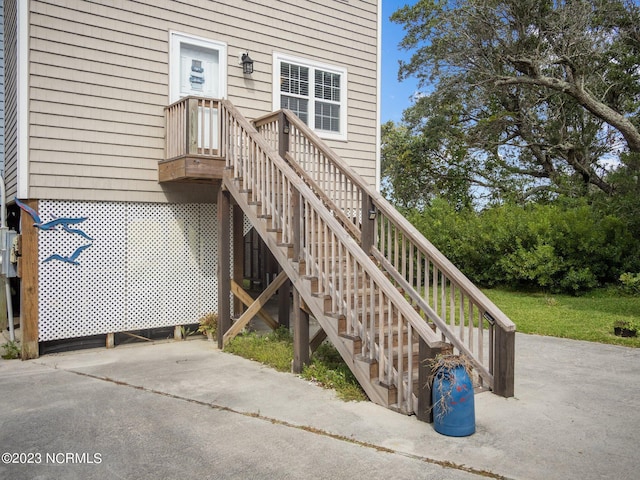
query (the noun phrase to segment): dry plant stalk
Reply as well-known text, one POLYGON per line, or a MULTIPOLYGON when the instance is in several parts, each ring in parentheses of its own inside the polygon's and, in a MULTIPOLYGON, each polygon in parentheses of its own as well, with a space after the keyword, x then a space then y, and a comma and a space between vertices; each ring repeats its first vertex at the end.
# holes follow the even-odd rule
MULTIPOLYGON (((432 372, 428 379, 429 385, 433 388, 434 383, 437 376, 443 374, 450 372, 458 367, 462 366, 471 380, 472 376, 472 364, 468 357, 464 355, 438 355, 434 358, 429 360, 429 365, 432 372)), ((438 405, 439 409, 438 420, 440 420, 451 411, 451 407, 452 389, 455 387, 451 381, 449 388, 445 390, 444 382, 439 382, 437 389, 439 396, 438 401, 432 404, 429 410, 431 413, 438 405)))

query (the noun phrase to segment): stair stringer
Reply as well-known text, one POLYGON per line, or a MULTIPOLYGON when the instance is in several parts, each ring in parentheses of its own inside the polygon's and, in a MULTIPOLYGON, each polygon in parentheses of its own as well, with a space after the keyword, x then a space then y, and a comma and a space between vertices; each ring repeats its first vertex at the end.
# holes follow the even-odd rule
POLYGON ((372 402, 390 408, 389 388, 379 385, 377 381, 371 379, 369 362, 357 358, 348 344, 351 340, 340 335, 338 331, 338 320, 325 312, 324 299, 313 294, 311 287, 311 281, 300 274, 298 262, 294 261, 288 257, 288 246, 279 244, 276 232, 269 231, 268 219, 260 217, 260 207, 249 203, 246 193, 242 192, 238 185, 239 181, 231 177, 228 171, 223 176, 223 186, 232 196, 269 249, 278 263, 283 269, 306 304, 312 315, 317 321, 352 372, 372 402))

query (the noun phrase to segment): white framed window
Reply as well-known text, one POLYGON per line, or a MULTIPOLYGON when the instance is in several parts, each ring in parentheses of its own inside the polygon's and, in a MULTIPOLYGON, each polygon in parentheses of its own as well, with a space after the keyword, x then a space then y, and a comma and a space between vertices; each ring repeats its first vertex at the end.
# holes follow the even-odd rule
POLYGON ((274 80, 273 85, 273 104, 274 110, 285 108, 293 111, 311 128, 322 138, 342 140, 347 140, 347 73, 346 69, 283 54, 275 53, 273 59, 274 80))
POLYGON ((170 104, 185 96, 193 95, 214 98, 226 98, 227 54, 227 47, 225 43, 172 31, 170 35, 170 104))

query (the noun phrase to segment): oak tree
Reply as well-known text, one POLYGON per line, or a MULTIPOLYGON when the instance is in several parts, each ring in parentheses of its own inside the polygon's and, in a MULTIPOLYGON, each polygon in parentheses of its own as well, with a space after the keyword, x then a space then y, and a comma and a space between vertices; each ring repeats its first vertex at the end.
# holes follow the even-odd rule
MULTIPOLYGON (((419 79, 422 93, 405 113, 403 128, 423 140, 405 143, 416 149, 409 172, 428 171, 435 191, 451 187, 451 182, 487 187, 494 196, 514 195, 524 198, 562 194, 579 196, 595 190, 611 195, 615 193, 619 179, 637 178, 640 167, 640 9, 634 2, 623 0, 419 0, 414 5, 402 7, 391 18, 405 27, 405 36, 400 46, 412 52, 411 60, 400 64, 399 78, 414 76, 419 79)), ((392 166, 400 149, 387 149, 385 173, 390 184, 403 182, 392 166)), ((386 126, 389 133, 400 126, 386 126)))

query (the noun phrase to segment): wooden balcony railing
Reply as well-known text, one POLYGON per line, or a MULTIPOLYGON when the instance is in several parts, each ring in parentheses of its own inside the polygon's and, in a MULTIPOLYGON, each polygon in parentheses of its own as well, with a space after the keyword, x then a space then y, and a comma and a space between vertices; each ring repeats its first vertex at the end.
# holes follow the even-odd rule
POLYGON ((512 321, 385 199, 340 158, 308 127, 291 111, 283 110, 254 120, 256 127, 269 144, 285 158, 333 214, 362 246, 363 250, 374 257, 380 266, 405 293, 424 319, 433 324, 441 337, 452 344, 458 353, 464 353, 471 359, 478 374, 480 382, 504 397, 513 396, 515 327, 512 321))
POLYGON ((220 139, 219 100, 189 96, 181 99, 165 108, 165 127, 166 131, 165 150, 165 160, 159 163, 159 182, 209 182, 216 179, 221 179, 224 163, 219 151, 220 139))

